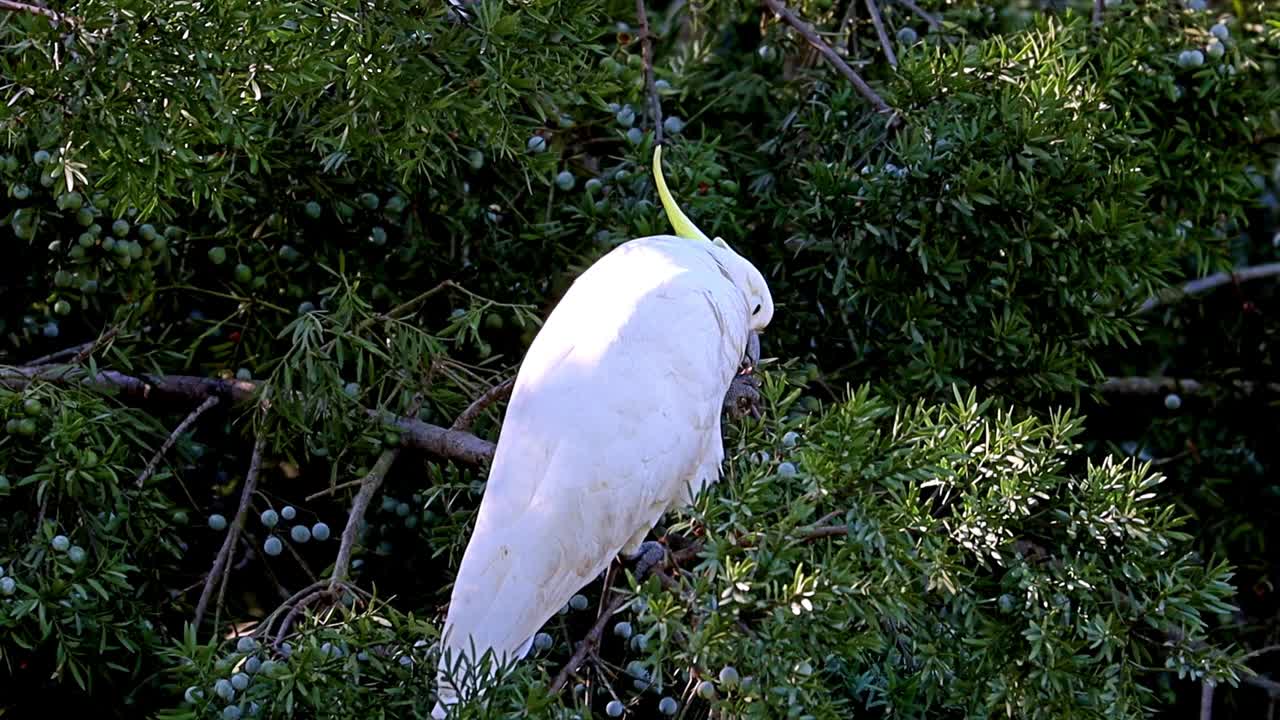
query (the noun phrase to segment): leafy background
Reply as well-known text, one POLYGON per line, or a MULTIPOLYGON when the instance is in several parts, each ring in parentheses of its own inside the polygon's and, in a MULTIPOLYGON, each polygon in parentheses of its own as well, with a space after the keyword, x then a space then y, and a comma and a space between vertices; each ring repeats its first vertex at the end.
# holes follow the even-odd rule
MULTIPOLYGON (((582 269, 626 238, 668 231, 648 171, 660 124, 668 182, 700 227, 726 238, 766 273, 779 311, 765 338, 765 417, 728 428, 726 482, 656 532, 684 554, 671 588, 619 578, 590 584, 476 716, 656 716, 672 708, 688 717, 1142 717, 1194 714, 1209 683, 1217 717, 1258 717, 1277 697, 1274 535, 1274 291, 1265 269, 1276 257, 1279 16, 1267 2, 1108 1, 1095 27, 1090 4, 954 1, 909 3, 808 0, 791 5, 898 113, 881 115, 795 29, 755 2, 649 3, 654 90, 646 86, 642 26, 631 1, 546 0, 419 3, 82 1, 0 9, 1 230, 10 249, 1 272, 0 669, 12 713, 86 710, 115 717, 410 717, 431 709, 435 637, 484 482, 483 461, 439 439, 476 397, 512 375, 540 320, 582 269), (596 656, 558 695, 548 688, 602 611, 623 600, 596 656), (1184 297, 1169 289, 1245 266, 1263 275, 1184 297), (897 64, 891 66, 868 10, 875 5, 897 64), (339 539, 351 524, 351 557, 338 559, 339 539), (174 431, 208 397, 219 398, 179 432, 174 431)), ((473 418, 467 448, 495 439, 500 402, 473 418)))

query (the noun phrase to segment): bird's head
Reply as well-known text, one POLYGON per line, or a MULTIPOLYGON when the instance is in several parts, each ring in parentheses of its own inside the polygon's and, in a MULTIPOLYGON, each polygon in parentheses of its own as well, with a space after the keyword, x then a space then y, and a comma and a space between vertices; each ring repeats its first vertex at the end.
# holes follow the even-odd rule
POLYGON ((719 255, 726 261, 725 265, 735 285, 742 291, 750 314, 749 327, 751 333, 748 345, 748 354, 753 367, 759 362, 759 345, 758 334, 766 328, 773 318, 774 306, 768 285, 763 276, 753 264, 739 255, 720 237, 711 239, 696 226, 683 212, 676 203, 667 186, 662 171, 660 144, 655 148, 653 168, 656 183, 662 204, 677 236, 688 239, 705 241, 723 250, 719 255))

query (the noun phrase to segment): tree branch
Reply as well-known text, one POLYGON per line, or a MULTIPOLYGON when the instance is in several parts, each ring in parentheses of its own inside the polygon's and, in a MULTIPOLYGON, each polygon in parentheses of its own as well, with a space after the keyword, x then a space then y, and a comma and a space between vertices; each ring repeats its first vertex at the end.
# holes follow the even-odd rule
MULTIPOLYGON (((34 381, 40 381, 63 384, 78 380, 82 385, 103 391, 116 391, 128 399, 161 402, 165 401, 187 403, 202 401, 212 396, 225 400, 230 404, 241 404, 251 400, 258 387, 257 383, 249 381, 177 375, 157 376, 133 375, 107 370, 92 373, 68 365, 47 365, 38 367, 0 367, 0 385, 12 388, 22 388, 34 381)), ((427 451, 438 456, 476 465, 484 465, 492 460, 495 445, 468 432, 457 431, 375 409, 366 409, 366 414, 373 419, 396 426, 401 435, 403 445, 427 451)))
POLYGON ((1280 275, 1280 261, 1256 266, 1242 268, 1236 271, 1216 273, 1201 279, 1190 281, 1180 287, 1168 290, 1146 300, 1138 310, 1139 314, 1146 313, 1158 307, 1189 296, 1200 294, 1225 285, 1280 275))
POLYGON ((353 548, 359 532, 359 526, 370 502, 378 490, 399 453, 399 448, 390 448, 383 451, 373 467, 365 477, 353 502, 342 536, 330 581, 331 590, 346 580, 353 548))
POLYGON ((550 685, 549 692, 552 696, 559 694, 567 683, 570 676, 581 666, 588 656, 598 648, 609 621, 628 601, 625 595, 620 594, 615 596, 599 617, 586 636, 550 685))
POLYGON ((891 124, 901 119, 894 110, 840 57, 838 53, 809 26, 784 5, 781 0, 764 0, 765 4, 779 17, 794 28, 841 74, 852 83, 862 96, 870 102, 877 112, 893 116, 891 124))
MULTIPOLYGON (((1104 2, 1104 0, 1094 0, 1093 4, 1091 21, 1094 28, 1100 28, 1102 25, 1104 2)), ((1210 697, 1212 694, 1212 690, 1210 690, 1210 697)), ((1203 708, 1202 710, 1202 718, 1203 716, 1203 708)))
POLYGON ((450 427, 450 431, 469 431, 474 422, 483 411, 494 403, 510 395, 515 383, 515 378, 513 377, 490 388, 472 403, 458 416, 450 427))
POLYGON ((228 567, 240 531, 244 524, 252 497, 256 489, 261 467, 265 441, 261 436, 255 443, 249 468, 246 474, 239 505, 236 515, 228 529, 224 542, 205 581, 203 589, 195 611, 193 625, 197 630, 201 624, 214 588, 228 567))
POLYGON ((206 399, 185 418, 172 432, 153 456, 145 468, 139 475, 136 481, 136 486, 140 488, 155 472, 161 459, 173 446, 179 437, 190 428, 200 416, 218 403, 220 398, 211 396, 206 399))
POLYGON ((892 45, 892 42, 887 33, 878 5, 875 0, 865 0, 865 3, 878 36, 881 45, 887 60, 892 67, 896 68, 898 64, 897 58, 892 45))
POLYGON ((653 66, 652 38, 644 0, 636 0, 637 15, 640 26, 640 40, 642 52, 643 66, 648 97, 649 113, 653 124, 655 136, 655 144, 661 144, 663 140, 663 121, 659 96, 656 87, 653 66))
MULTIPOLYGON (((1201 682, 1201 690, 1199 720, 1212 720, 1212 712, 1215 687, 1213 682, 1207 679, 1201 682)), ((1102 0, 1098 0, 1099 5, 1102 0)))
POLYGON ((18 2, 14 0, 0 0, 0 10, 6 10, 43 16, 51 20, 55 26, 59 23, 64 21, 73 26, 77 24, 74 18, 59 13, 51 9, 26 3, 18 2))
MULTIPOLYGON (((1206 385, 1195 379, 1159 376, 1157 377, 1111 377, 1096 387, 1098 391, 1107 394, 1134 395, 1161 395, 1173 392, 1189 396, 1203 393, 1207 389, 1206 385)), ((1263 390, 1273 393, 1280 393, 1280 383, 1258 383, 1250 381, 1239 380, 1230 383, 1235 389, 1247 395, 1263 390)))
MULTIPOLYGON (((942 28, 940 21, 931 13, 924 10, 913 0, 896 0, 902 5, 925 21, 934 32, 940 32, 942 28)), ((1102 1, 1098 0, 1099 4, 1102 1)))

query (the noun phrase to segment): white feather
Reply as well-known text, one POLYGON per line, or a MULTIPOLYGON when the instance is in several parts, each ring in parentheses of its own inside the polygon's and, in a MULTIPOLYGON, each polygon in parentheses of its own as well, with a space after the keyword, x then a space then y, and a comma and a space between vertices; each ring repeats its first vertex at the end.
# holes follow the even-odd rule
MULTIPOLYGON (((769 295, 757 270, 726 246, 665 235, 637 239, 619 246, 595 263, 574 282, 533 341, 517 375, 473 533, 461 561, 445 625, 443 648, 456 661, 461 654, 492 652, 507 662, 524 657, 536 632, 578 591, 603 572, 621 550, 632 551, 668 508, 692 501, 687 488, 697 491, 718 480, 723 453, 720 420, 723 399, 741 361, 750 332, 769 320, 752 316, 753 306, 769 295)), ((443 706, 469 695, 466 688, 453 689, 444 679, 443 657, 438 689, 443 706)), ((444 717, 440 703, 432 715, 444 717)))

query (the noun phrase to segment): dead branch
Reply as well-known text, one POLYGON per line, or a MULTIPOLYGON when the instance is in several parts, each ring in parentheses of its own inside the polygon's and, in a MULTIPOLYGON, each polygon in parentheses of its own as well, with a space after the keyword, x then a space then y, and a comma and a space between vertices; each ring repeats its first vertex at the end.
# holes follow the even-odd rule
POLYGON ((896 68, 898 64, 897 58, 883 21, 879 7, 875 0, 865 0, 865 3, 878 36, 882 48, 887 60, 892 67, 896 68))
MULTIPOLYGON (((1102 26, 1104 2, 1104 0, 1094 0, 1093 4, 1091 21, 1092 25, 1095 29, 1102 26)), ((1211 702, 1212 694, 1212 688, 1209 691, 1211 702)), ((1204 717, 1203 712, 1203 707, 1202 710, 1202 717, 1204 717)))
POLYGON ((179 437, 189 429, 201 415, 220 402, 217 396, 209 396, 196 408, 173 430, 139 475, 136 481, 136 486, 140 488, 155 472, 162 458, 173 446, 179 437))
MULTIPOLYGON (((1199 715, 1200 720, 1212 720, 1212 710, 1215 687, 1213 682, 1206 679, 1201 684, 1200 710, 1199 715)), ((1097 0, 1100 5, 1102 0, 1097 0)))
POLYGON ((246 474, 239 505, 236 515, 228 529, 224 542, 216 557, 211 570, 206 580, 194 614, 193 626, 198 629, 203 619, 215 585, 227 570, 237 539, 245 521, 253 494, 256 489, 261 467, 265 441, 261 436, 255 443, 249 468, 246 474))
POLYGON ((655 134, 655 144, 661 144, 663 140, 663 121, 659 96, 656 87, 653 66, 652 36, 647 16, 647 11, 644 0, 636 0, 637 15, 640 26, 640 40, 642 52, 643 66, 647 91, 649 111, 655 134))
POLYGON ((893 116, 892 124, 900 119, 895 112, 844 60, 838 53, 809 26, 784 5, 781 0, 763 0, 771 11, 798 31, 836 70, 850 81, 864 98, 870 102, 877 112, 893 116))
POLYGON ((1194 295, 1201 294, 1224 285, 1232 284, 1280 275, 1280 261, 1256 266, 1242 268, 1232 272, 1215 273, 1204 278, 1188 282, 1177 288, 1172 288, 1147 299, 1138 310, 1139 314, 1146 313, 1160 306, 1194 295))
POLYGON ((482 412, 494 403, 510 395, 516 382, 514 377, 494 386, 489 389, 473 402, 458 416, 450 427, 450 431, 469 431, 474 422, 482 412))
MULTIPOLYGON (((159 376, 133 375, 107 370, 94 373, 68 365, 46 365, 37 367, 0 367, 0 386, 18 389, 37 381, 60 383, 78 382, 94 389, 118 392, 123 398, 140 401, 192 403, 216 396, 234 405, 251 401, 259 386, 253 381, 174 375, 159 376)), ((439 456, 475 465, 486 465, 492 460, 495 444, 466 432, 453 430, 375 409, 365 409, 369 417, 395 426, 401 435, 402 445, 427 451, 439 456)))

